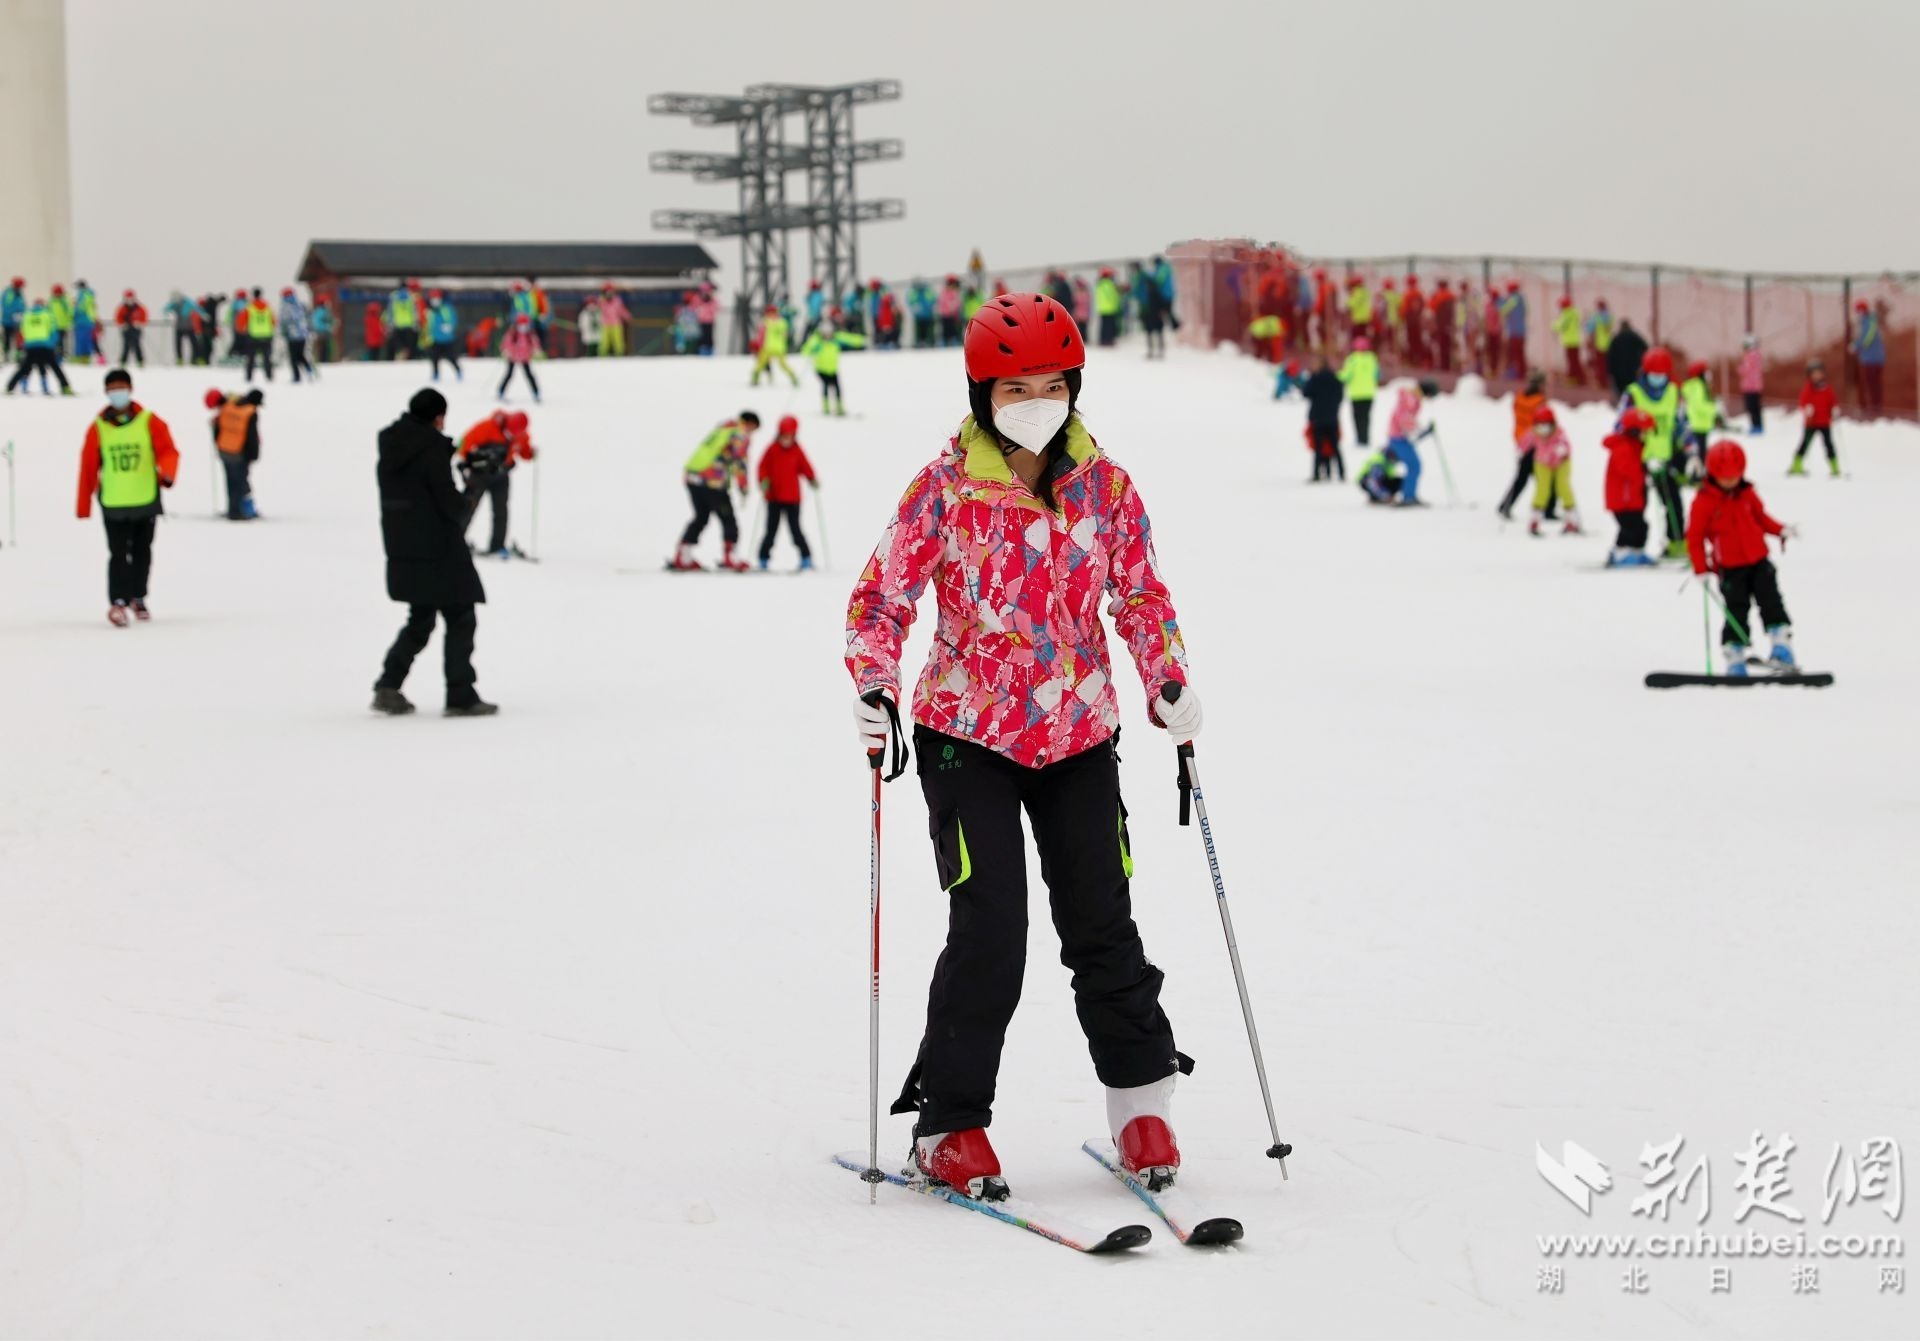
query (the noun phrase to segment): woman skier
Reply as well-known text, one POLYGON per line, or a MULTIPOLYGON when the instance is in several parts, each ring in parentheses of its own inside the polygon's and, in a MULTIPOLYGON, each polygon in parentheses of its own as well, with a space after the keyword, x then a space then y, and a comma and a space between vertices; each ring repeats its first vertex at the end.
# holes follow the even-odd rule
POLYGON ((1175 1075, 1191 1069, 1158 1002, 1163 975, 1146 957, 1130 908, 1130 856, 1114 748, 1120 722, 1100 609, 1105 602, 1143 681, 1153 718, 1177 744, 1193 739, 1202 722, 1198 698, 1186 686, 1185 654, 1169 592, 1158 576, 1145 509, 1126 472, 1101 453, 1076 412, 1086 353, 1071 313, 1049 296, 1022 292, 988 299, 968 326, 964 349, 970 412, 939 456, 913 479, 854 590, 847 613, 847 664, 858 689, 855 716, 863 748, 877 752, 898 728, 899 654, 926 586, 935 586, 940 625, 910 707, 940 879, 952 902, 947 943, 936 965, 920 1052, 892 1112, 917 1114, 913 1163, 916 1174, 990 1200, 1008 1195, 987 1133, 1005 1032, 1021 992, 1027 930, 1026 863, 1020 813, 1031 822, 1082 1028, 1106 1095, 1109 1125, 1124 1166, 1155 1187, 1167 1185, 1180 1163, 1168 1116, 1175 1075))

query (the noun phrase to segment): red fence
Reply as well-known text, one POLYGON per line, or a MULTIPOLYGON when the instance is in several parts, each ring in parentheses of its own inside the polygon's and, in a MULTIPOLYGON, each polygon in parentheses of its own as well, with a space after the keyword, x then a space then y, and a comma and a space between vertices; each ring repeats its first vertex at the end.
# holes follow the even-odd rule
MULTIPOLYGON (((1290 279, 1322 268, 1343 299, 1348 277, 1361 277, 1379 300, 1384 282, 1414 275, 1429 294, 1442 278, 1466 298, 1466 334, 1478 332, 1487 287, 1518 283, 1527 309, 1526 363, 1550 373, 1557 395, 1577 394, 1579 389, 1565 374, 1562 344, 1551 325, 1562 297, 1570 298, 1584 316, 1604 298, 1616 322, 1627 320, 1652 342, 1668 346, 1682 362, 1701 358, 1716 368, 1721 392, 1737 387, 1732 372, 1747 333, 1757 336, 1766 365, 1766 396, 1788 401, 1797 397, 1809 359, 1823 359, 1848 405, 1859 406, 1860 376, 1850 350, 1857 304, 1865 301, 1880 320, 1886 346, 1883 411, 1900 417, 1920 417, 1920 275, 1840 276, 1749 274, 1678 267, 1494 257, 1311 258, 1242 240, 1180 242, 1167 250, 1175 266, 1183 341, 1208 348, 1223 341, 1250 348, 1249 325, 1257 316, 1292 314, 1289 348, 1337 353, 1344 349, 1348 330, 1338 314, 1326 323, 1306 320, 1288 291, 1290 279)), ((1455 368, 1501 378, 1504 372, 1485 367, 1483 344, 1464 351, 1457 335, 1455 368)), ((1386 332, 1381 352, 1394 367, 1430 366, 1435 360, 1414 358, 1386 332)))

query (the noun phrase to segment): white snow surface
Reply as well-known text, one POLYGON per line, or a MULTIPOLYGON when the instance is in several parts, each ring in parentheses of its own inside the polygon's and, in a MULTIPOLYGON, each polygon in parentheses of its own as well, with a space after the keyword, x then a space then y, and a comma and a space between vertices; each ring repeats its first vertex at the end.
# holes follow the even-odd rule
MULTIPOLYGON (((497 720, 441 720, 438 634, 407 686, 421 713, 389 721, 366 708, 383 650, 404 617, 383 590, 373 439, 426 377, 419 366, 329 366, 320 386, 270 386, 254 526, 212 520, 204 388, 239 384, 231 369, 142 372, 137 396, 171 423, 185 460, 156 543, 149 626, 108 627, 100 523, 72 518, 76 455, 101 379, 82 369, 79 399, 0 401, 0 438, 17 442, 19 538, 0 566, 0 1335, 97 1337, 1913 1335, 1913 1296, 1878 1292, 1873 1261, 1825 1261, 1818 1295, 1791 1294, 1785 1261, 1736 1261, 1733 1293, 1710 1294, 1705 1262, 1652 1262, 1649 1294, 1622 1292, 1623 1261, 1568 1261, 1563 1295, 1536 1290, 1537 1234, 1636 1230, 1641 1148, 1680 1135, 1711 1162, 1711 1231, 1793 1228, 1763 1212, 1737 1224, 1734 1156, 1756 1130, 1793 1137, 1792 1200, 1816 1229, 1830 1147, 1887 1135, 1914 1144, 1916 714, 1911 596, 1920 431, 1847 425, 1851 481, 1781 478, 1798 427, 1790 415, 1748 446, 1766 504, 1806 533, 1778 563, 1805 664, 1838 673, 1833 690, 1646 691, 1645 671, 1701 667, 1701 606, 1672 573, 1604 573, 1603 407, 1568 412, 1587 537, 1532 539, 1491 512, 1512 468, 1508 406, 1465 393, 1433 407, 1464 506, 1454 510, 1431 443, 1424 513, 1368 509, 1353 485, 1308 487, 1300 402, 1272 403, 1265 371, 1234 356, 1095 351, 1082 409, 1145 496, 1207 714, 1198 758, 1270 1068, 1292 1179, 1273 1165, 1198 831, 1175 826, 1174 757, 1120 663, 1137 913, 1181 1047, 1200 1062, 1176 1100, 1188 1182, 1248 1226, 1243 1246, 1097 1259, 885 1187, 878 1203, 828 1156, 867 1142, 867 769, 853 739, 841 643, 846 594, 901 490, 966 410, 957 352, 856 355, 843 369, 854 419, 822 419, 811 387, 749 390, 740 359, 545 364, 536 408, 542 565, 487 563, 476 664, 497 720), (833 568, 817 576, 674 577, 657 571, 686 515, 680 464, 712 424, 745 406, 795 414, 824 481, 833 568), (1610 1165, 1617 1185, 1583 1218, 1534 1168, 1572 1139, 1610 1165)), ((1104 1121, 1034 864, 1028 987, 1009 1039, 992 1133, 1016 1193, 1088 1222, 1133 1223, 1144 1211, 1078 1148, 1104 1121)), ((909 1065, 945 919, 913 776, 886 790, 883 1105, 909 1065)), ((456 433, 491 410, 495 362, 444 388, 456 433)), ((1834 1212, 1836 1228, 1896 1230, 1866 1201, 1834 1212)), ((515 476, 515 536, 530 544, 531 476, 515 476)), ((905 1156, 908 1120, 883 1118, 884 1157, 905 1156)), ((917 672, 932 618, 925 607, 906 661, 917 672)))

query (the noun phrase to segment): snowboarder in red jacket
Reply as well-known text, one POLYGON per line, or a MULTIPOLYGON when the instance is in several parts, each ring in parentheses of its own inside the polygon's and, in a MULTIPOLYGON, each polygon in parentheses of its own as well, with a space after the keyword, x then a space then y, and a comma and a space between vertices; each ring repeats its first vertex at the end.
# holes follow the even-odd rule
POLYGON ((1801 393, 1799 403, 1803 416, 1803 436, 1788 472, 1789 476, 1805 475, 1804 457, 1816 434, 1822 438, 1831 475, 1838 477, 1841 471, 1834 443, 1832 426, 1837 409, 1837 396, 1826 377, 1823 363, 1819 359, 1808 363, 1808 381, 1801 393))
POLYGON ((800 556, 799 571, 810 571, 813 567, 809 544, 801 528, 802 479, 818 487, 818 481, 810 462, 797 439, 797 419, 790 415, 779 420, 776 437, 763 454, 757 472, 757 480, 767 511, 766 530, 758 552, 758 565, 761 570, 768 569, 776 535, 783 518, 800 556))
POLYGON ((1655 562, 1644 552, 1649 533, 1645 513, 1647 493, 1645 468, 1643 463, 1644 433, 1656 426, 1652 416, 1636 407, 1628 409, 1621 417, 1616 431, 1602 442, 1609 458, 1605 480, 1605 505, 1618 524, 1616 543, 1608 557, 1607 567, 1650 566, 1655 562))
POLYGON ((1746 458, 1742 446, 1725 439, 1709 448, 1706 460, 1707 479, 1693 499, 1687 531, 1687 546, 1696 578, 1707 582, 1709 572, 1717 573, 1727 619, 1722 635, 1727 675, 1744 678, 1748 673, 1748 637, 1746 625, 1751 605, 1756 602, 1772 647, 1768 661, 1775 669, 1792 670, 1795 665, 1790 621, 1767 550, 1766 536, 1790 538, 1797 533, 1768 514, 1751 484, 1744 477, 1746 458))

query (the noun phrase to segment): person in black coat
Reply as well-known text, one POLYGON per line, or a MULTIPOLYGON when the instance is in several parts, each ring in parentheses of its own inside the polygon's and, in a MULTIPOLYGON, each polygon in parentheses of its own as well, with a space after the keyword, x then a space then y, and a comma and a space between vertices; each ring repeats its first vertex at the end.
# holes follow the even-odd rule
POLYGON ((1628 387, 1639 377, 1642 361, 1649 348, 1648 342, 1628 321, 1623 319, 1607 351, 1606 366, 1616 397, 1624 396, 1628 387))
POLYGON ((405 414, 379 433, 377 477, 381 496, 383 542, 387 558, 387 590, 391 599, 409 604, 410 617, 386 655, 372 705, 375 710, 395 715, 414 711, 400 691, 414 658, 427 646, 437 617, 445 622, 446 716, 485 716, 497 712, 497 707, 478 698, 472 659, 476 622, 475 606, 486 599, 464 537, 473 507, 453 482, 454 443, 444 432, 447 403, 438 391, 423 389, 412 398, 405 414))
POLYGON ((1307 425, 1309 444, 1314 456, 1312 482, 1334 479, 1336 471, 1339 479, 1345 481, 1344 461, 1339 449, 1340 436, 1339 411, 1344 395, 1344 385, 1326 357, 1322 355, 1315 370, 1304 382, 1302 391, 1308 403, 1307 425))

